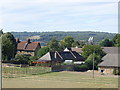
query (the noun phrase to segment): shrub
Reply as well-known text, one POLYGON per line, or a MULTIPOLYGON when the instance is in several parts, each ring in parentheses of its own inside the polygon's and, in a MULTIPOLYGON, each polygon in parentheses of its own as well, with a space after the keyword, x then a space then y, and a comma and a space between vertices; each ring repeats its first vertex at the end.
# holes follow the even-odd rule
POLYGON ((20 54, 18 54, 15 56, 15 60, 12 62, 15 64, 29 64, 30 59, 30 55, 20 54))
POLYGON ((114 68, 113 73, 115 75, 120 75, 120 68, 114 68))
POLYGON ((87 71, 88 69, 87 65, 83 64, 81 65, 74 65, 74 71, 87 71))

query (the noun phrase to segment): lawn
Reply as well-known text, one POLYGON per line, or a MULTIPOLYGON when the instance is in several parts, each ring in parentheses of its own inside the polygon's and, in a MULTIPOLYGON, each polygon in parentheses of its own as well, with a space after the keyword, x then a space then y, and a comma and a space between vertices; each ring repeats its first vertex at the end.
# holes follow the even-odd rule
POLYGON ((118 77, 113 75, 100 75, 99 73, 95 73, 95 78, 92 78, 92 72, 70 72, 64 71, 62 72, 55 72, 43 74, 37 75, 29 75, 25 77, 8 78, 2 78, 2 87, 5 88, 117 88, 118 86, 118 77))

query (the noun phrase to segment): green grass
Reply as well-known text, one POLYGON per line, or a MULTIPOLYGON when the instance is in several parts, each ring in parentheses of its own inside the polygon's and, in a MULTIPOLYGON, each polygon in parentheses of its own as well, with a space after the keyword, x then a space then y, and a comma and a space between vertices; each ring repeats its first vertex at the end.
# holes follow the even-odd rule
POLYGON ((2 67, 2 76, 5 78, 9 78, 14 77, 12 78, 18 77, 22 77, 30 75, 36 75, 46 73, 51 71, 51 68, 49 67, 22 67, 24 68, 18 67, 2 67))
POLYGON ((103 75, 95 74, 95 78, 92 78, 92 76, 91 72, 52 72, 54 73, 50 73, 35 75, 31 75, 26 77, 10 78, 3 78, 2 83, 3 81, 3 88, 117 88, 118 86, 118 77, 113 75, 103 75))

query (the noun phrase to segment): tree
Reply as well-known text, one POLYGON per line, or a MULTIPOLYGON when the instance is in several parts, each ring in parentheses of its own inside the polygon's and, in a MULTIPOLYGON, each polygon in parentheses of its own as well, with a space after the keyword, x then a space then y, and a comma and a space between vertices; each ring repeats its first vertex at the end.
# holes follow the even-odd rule
POLYGON ((2 37, 2 60, 6 61, 5 60, 8 62, 10 62, 10 60, 14 58, 16 53, 17 47, 16 41, 14 37, 11 33, 8 32, 8 33, 3 34, 2 37))
POLYGON ((60 49, 63 50, 66 48, 66 44, 64 40, 60 40, 60 49))
POLYGON ((100 45, 106 47, 112 47, 113 46, 113 42, 112 41, 108 39, 104 39, 104 40, 100 42, 100 45))
POLYGON ((95 69, 98 69, 98 66, 97 66, 101 61, 102 58, 105 54, 104 50, 103 52, 102 49, 100 45, 84 45, 83 50, 82 48, 83 51, 82 56, 86 59, 84 65, 86 65, 90 71, 93 67, 93 57, 94 59, 94 65, 95 69))
POLYGON ((0 37, 3 33, 3 29, 1 29, 0 32, 0 37))
POLYGON ((105 53, 102 49, 100 45, 84 45, 83 50, 82 48, 83 54, 82 52, 83 57, 87 59, 91 54, 95 53, 96 55, 100 55, 102 58, 105 54, 105 53))
POLYGON ((93 57, 94 59, 94 69, 98 69, 98 66, 97 66, 101 61, 101 56, 100 55, 96 55, 95 53, 90 55, 89 55, 87 59, 85 60, 85 64, 88 68, 88 70, 92 70, 93 68, 93 57))
POLYGON ((39 58, 46 54, 48 51, 49 53, 49 47, 47 46, 45 47, 43 47, 39 49, 37 53, 37 57, 39 58))
POLYGON ((120 34, 116 34, 114 38, 112 40, 114 44, 114 46, 119 47, 120 47, 120 34))
POLYGON ((72 47, 72 43, 74 42, 74 38, 70 36, 66 36, 64 39, 65 43, 66 43, 66 47, 72 47))
POLYGON ((29 65, 33 65, 33 62, 37 60, 39 58, 36 56, 31 56, 29 57, 30 61, 29 59, 29 65))
POLYGON ((82 48, 85 44, 85 42, 84 41, 80 41, 79 49, 80 48, 82 48))
POLYGON ((60 46, 64 48, 65 49, 67 47, 72 47, 73 41, 74 43, 74 38, 70 36, 66 36, 63 40, 60 41, 60 46))
POLYGON ((77 47, 75 46, 79 47, 80 45, 80 44, 77 40, 72 43, 72 47, 77 47))
POLYGON ((18 64, 29 64, 30 62, 30 55, 22 54, 17 54, 15 57, 15 61, 14 59, 13 63, 18 64))
POLYGON ((58 41, 54 38, 48 43, 48 46, 50 50, 51 51, 55 51, 59 50, 59 45, 58 41))

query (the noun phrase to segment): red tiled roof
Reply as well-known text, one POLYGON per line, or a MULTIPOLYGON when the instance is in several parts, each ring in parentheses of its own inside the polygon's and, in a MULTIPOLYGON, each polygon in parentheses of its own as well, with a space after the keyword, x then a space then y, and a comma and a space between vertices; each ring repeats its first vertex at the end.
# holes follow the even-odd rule
POLYGON ((33 42, 27 43, 27 41, 20 41, 17 46, 17 50, 32 50, 32 51, 36 50, 37 46, 41 44, 38 42, 33 42))

